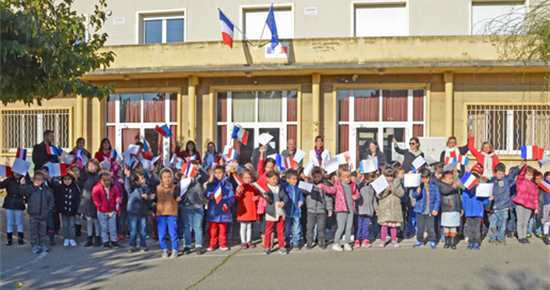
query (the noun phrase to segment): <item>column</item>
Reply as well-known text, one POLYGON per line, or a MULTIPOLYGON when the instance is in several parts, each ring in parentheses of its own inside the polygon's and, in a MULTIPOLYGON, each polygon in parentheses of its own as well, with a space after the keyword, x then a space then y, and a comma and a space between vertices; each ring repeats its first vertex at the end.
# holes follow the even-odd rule
POLYGON ((313 127, 311 141, 309 142, 313 142, 314 138, 320 134, 320 74, 315 72, 312 76, 312 117, 313 127))
POLYGON ((196 136, 196 87, 199 83, 199 78, 196 76, 189 76, 188 87, 188 140, 192 140, 196 142, 195 140, 196 136))
POLYGON ((453 72, 444 72, 445 92, 445 111, 446 115, 445 120, 445 131, 446 137, 453 136, 453 104, 454 100, 453 95, 453 72))

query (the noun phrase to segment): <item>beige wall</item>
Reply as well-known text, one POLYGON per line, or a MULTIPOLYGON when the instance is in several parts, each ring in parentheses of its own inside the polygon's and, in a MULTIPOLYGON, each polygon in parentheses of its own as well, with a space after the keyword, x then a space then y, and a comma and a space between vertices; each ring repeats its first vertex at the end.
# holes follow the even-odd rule
POLYGON ((470 0, 409 0, 409 31, 411 36, 434 35, 469 35, 470 11, 470 0))

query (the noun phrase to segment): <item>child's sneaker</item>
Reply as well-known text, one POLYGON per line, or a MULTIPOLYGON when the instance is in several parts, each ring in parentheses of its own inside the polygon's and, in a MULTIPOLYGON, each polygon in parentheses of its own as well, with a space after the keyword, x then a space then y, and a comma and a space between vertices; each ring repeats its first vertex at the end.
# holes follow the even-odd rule
POLYGON ((49 253, 47 252, 49 252, 49 248, 47 246, 43 246, 42 248, 43 252, 49 253))
POLYGON ((241 249, 245 250, 246 248, 247 250, 247 244, 245 243, 241 243, 241 249))
POLYGON ((220 250, 224 251, 228 251, 230 249, 228 247, 224 245, 225 246, 220 246, 220 250))
POLYGON ((475 243, 473 247, 474 250, 480 250, 480 245, 477 243, 475 243))
POLYGON ((190 248, 186 247, 184 247, 184 249, 182 251, 182 255, 186 255, 190 254, 190 248))
POLYGON ((247 244, 247 247, 250 248, 255 248, 256 247, 250 240, 247 244))
POLYGON ((545 236, 541 233, 537 234, 536 233, 536 237, 538 238, 542 238, 545 236))
POLYGON ((432 241, 429 243, 431 248, 434 249, 436 249, 436 243, 433 241, 432 241))
POLYGON ((118 241, 120 242, 124 242, 124 234, 123 236, 122 234, 118 236, 118 241))
POLYGON ((319 247, 323 250, 325 250, 327 247, 328 246, 324 243, 319 243, 319 247))
POLYGON ((281 255, 287 255, 288 254, 287 250, 283 248, 284 249, 280 249, 279 252, 281 255))
POLYGON ((166 249, 164 249, 162 253, 161 258, 168 258, 168 250, 166 249))
POLYGON ((202 248, 203 247, 198 246, 200 247, 197 247, 195 248, 197 256, 198 255, 202 255, 204 252, 202 248))
POLYGON ((263 252, 264 255, 270 255, 271 252, 270 249, 265 249, 263 252))
POLYGON ((103 244, 104 248, 111 248, 110 244, 108 243, 110 242, 106 242, 104 243, 103 244))
POLYGON ((206 251, 209 252, 213 252, 214 251, 213 247, 208 247, 206 251))
POLYGON ((345 243, 344 248, 345 251, 352 251, 352 247, 347 243, 345 243))
POLYGON ((78 245, 77 244, 75 240, 73 239, 69 240, 69 242, 70 246, 74 247, 78 245))
POLYGON ((386 241, 381 241, 379 245, 380 248, 385 248, 386 244, 386 241))
POLYGON ((70 246, 69 245, 69 239, 65 239, 64 242, 63 246, 66 247, 70 246))
POLYGON ((332 250, 339 252, 342 252, 343 251, 342 247, 338 244, 334 244, 332 248, 332 250))
POLYGON ((531 233, 527 233, 526 237, 529 238, 533 237, 532 236, 532 234, 531 233))
POLYGON ((361 245, 360 241, 359 240, 355 240, 354 245, 354 249, 356 247, 360 247, 361 245))
POLYGON ((499 242, 496 240, 490 240, 489 243, 495 245, 499 245, 499 242))
POLYGON ((498 242, 500 243, 498 244, 502 245, 506 245, 506 241, 504 240, 502 240, 498 242))
POLYGON ((310 250, 310 249, 314 248, 313 247, 311 243, 307 243, 306 245, 306 249, 310 250))
POLYGON ((144 253, 148 250, 145 248, 141 248, 140 251, 140 253, 144 253))
POLYGON ((171 253, 170 258, 177 258, 178 256, 178 251, 174 249, 173 249, 171 253))
POLYGON ((121 246, 116 242, 111 242, 111 243, 113 247, 117 247, 117 248, 121 246))
POLYGON ((467 248, 468 250, 472 250, 474 246, 474 244, 470 243, 469 243, 467 248))
POLYGON ((393 241, 392 243, 394 247, 394 248, 398 248, 401 247, 399 243, 397 241, 393 241))
POLYGON ((128 253, 132 253, 136 251, 136 248, 134 247, 129 247, 128 253))
POLYGON ((32 253, 35 254, 41 253, 40 252, 40 248, 36 245, 35 244, 32 248, 32 253))
POLYGON ((292 249, 296 251, 299 251, 300 249, 300 248, 299 244, 294 244, 292 249))
POLYGON ((424 243, 422 242, 418 242, 412 246, 414 247, 412 248, 417 248, 425 246, 424 245, 424 243))
POLYGON ((373 245, 371 245, 369 240, 363 240, 363 242, 361 246, 367 248, 369 248, 373 245))
POLYGON ((464 241, 466 244, 469 244, 469 239, 470 238, 466 237, 465 236, 464 241))

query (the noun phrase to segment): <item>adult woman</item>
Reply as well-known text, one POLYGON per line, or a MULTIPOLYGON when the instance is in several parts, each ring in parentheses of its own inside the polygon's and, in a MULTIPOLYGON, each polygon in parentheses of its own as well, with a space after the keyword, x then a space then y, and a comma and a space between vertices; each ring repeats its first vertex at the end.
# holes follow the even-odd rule
POLYGON ((397 144, 397 140, 393 137, 393 142, 395 151, 399 154, 404 155, 404 160, 402 166, 405 171, 405 172, 409 172, 412 168, 412 162, 419 156, 420 156, 424 157, 424 153, 420 150, 420 143, 418 138, 416 137, 412 137, 409 142, 410 149, 407 149, 409 150, 399 148, 397 144))
POLYGON ((476 149, 474 144, 475 138, 470 130, 469 134, 468 148, 471 153, 475 156, 477 163, 483 164, 483 172, 482 177, 490 179, 494 176, 494 168, 500 161, 490 142, 484 142, 482 145, 482 150, 481 152, 476 149))
POLYGON ((207 151, 205 155, 204 154, 204 159, 202 163, 203 167, 206 169, 210 167, 211 167, 211 165, 215 163, 219 163, 219 160, 223 157, 217 152, 216 151, 215 145, 212 141, 207 144, 207 151))
POLYGON ((68 153, 71 154, 76 155, 76 151, 78 150, 82 150, 82 155, 87 157, 88 159, 88 160, 92 158, 91 153, 84 148, 85 146, 85 139, 81 137, 76 140, 76 147, 71 151, 68 153))
POLYGON ((364 149, 365 147, 364 151, 361 155, 361 159, 364 160, 364 159, 368 159, 368 156, 371 156, 377 158, 379 163, 379 168, 384 168, 387 164, 388 163, 387 159, 385 155, 380 149, 379 145, 378 144, 375 140, 370 140, 365 144, 364 149))
MULTIPOLYGON (((441 152, 440 158, 440 162, 445 163, 445 159, 448 157, 454 158, 458 158, 458 155, 466 155, 469 150, 468 148, 468 144, 465 144, 467 145, 461 147, 457 147, 457 141, 456 137, 452 136, 454 137, 449 137, 447 144, 447 146, 444 151, 441 152)), ((468 134, 468 139, 470 136, 470 131, 468 134)))
POLYGON ((101 144, 99 149, 98 152, 95 153, 95 157, 94 158, 101 162, 110 159, 112 147, 109 139, 107 138, 103 138, 105 139, 102 139, 100 144, 101 144))
POLYGON ((322 136, 317 136, 315 139, 315 148, 310 151, 309 158, 309 162, 313 163, 317 166, 324 166, 324 165, 327 161, 331 160, 331 155, 328 149, 323 148, 324 142, 324 140, 322 136))
POLYGON ((185 151, 181 151, 181 149, 179 145, 179 142, 176 148, 176 155, 184 160, 185 160, 190 157, 194 156, 194 159, 200 163, 202 165, 200 154, 197 150, 196 152, 196 143, 191 140, 187 142, 185 147, 185 151))

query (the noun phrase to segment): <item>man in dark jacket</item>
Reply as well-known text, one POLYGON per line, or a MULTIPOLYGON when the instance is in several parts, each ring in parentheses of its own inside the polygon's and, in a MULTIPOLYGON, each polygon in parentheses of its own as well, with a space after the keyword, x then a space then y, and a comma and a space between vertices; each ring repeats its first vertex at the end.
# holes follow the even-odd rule
POLYGON ((47 146, 53 146, 54 138, 55 137, 54 132, 50 130, 45 130, 43 137, 43 142, 38 144, 34 145, 32 155, 32 160, 34 164, 34 171, 42 168, 44 164, 48 162, 59 163, 59 159, 57 155, 51 155, 47 153, 47 146))
MULTIPOLYGON (((259 150, 261 146, 259 146, 253 150, 251 162, 252 164, 255 168, 256 170, 259 168, 257 168, 260 157, 260 152, 259 150)), ((273 148, 268 144, 266 150, 265 149, 266 158, 265 158, 266 160, 268 155, 269 156, 273 154, 278 154, 277 150, 273 148)))

